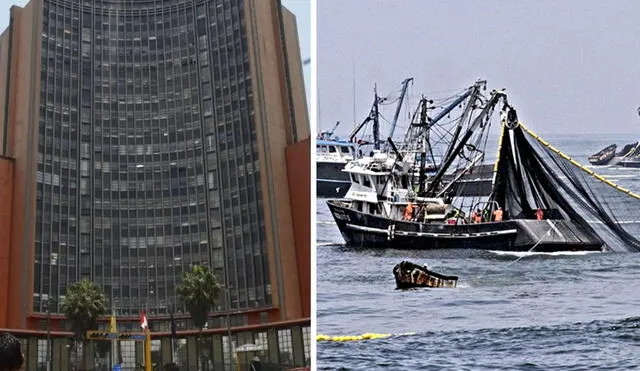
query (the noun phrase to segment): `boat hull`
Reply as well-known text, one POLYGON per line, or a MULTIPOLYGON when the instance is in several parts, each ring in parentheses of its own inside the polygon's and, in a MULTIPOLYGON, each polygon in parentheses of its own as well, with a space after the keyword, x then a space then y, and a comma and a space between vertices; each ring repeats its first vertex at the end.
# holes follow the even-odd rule
POLYGON ((351 185, 348 173, 342 171, 346 164, 342 162, 317 162, 316 169, 316 196, 319 198, 340 198, 345 196, 351 185))
POLYGON ((597 166, 601 166, 609 164, 614 158, 616 154, 616 149, 617 147, 614 143, 599 152, 589 157, 588 159, 591 164, 597 166))
POLYGON ((603 166, 611 164, 612 161, 614 157, 613 156, 600 160, 595 160, 589 159, 589 162, 592 164, 590 165, 599 166, 603 166))
POLYGON ((630 168, 640 168, 640 160, 634 160, 623 160, 617 163, 618 166, 630 168))
POLYGON ((458 276, 447 276, 431 271, 426 268, 410 262, 404 261, 393 267, 393 272, 396 283, 396 287, 399 289, 405 289, 425 287, 434 288, 454 288, 457 286, 458 276))
POLYGON ((427 250, 425 249, 473 249, 507 251, 528 251, 532 249, 537 252, 582 251, 603 251, 604 245, 601 239, 592 233, 569 221, 561 220, 532 220, 524 219, 474 224, 461 224, 455 225, 440 223, 422 223, 394 220, 362 212, 349 208, 349 204, 343 200, 328 200, 327 204, 347 245, 353 247, 427 250))
POLYGON ((318 198, 340 198, 345 196, 351 186, 350 182, 322 179, 317 179, 316 184, 316 194, 318 198))

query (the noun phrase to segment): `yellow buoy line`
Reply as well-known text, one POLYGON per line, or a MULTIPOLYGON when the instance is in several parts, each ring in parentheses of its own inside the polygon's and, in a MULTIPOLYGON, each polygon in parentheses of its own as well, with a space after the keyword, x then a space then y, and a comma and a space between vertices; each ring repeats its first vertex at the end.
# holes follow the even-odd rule
POLYGON ((415 335, 414 333, 390 334, 386 333, 365 333, 361 335, 332 336, 319 334, 315 337, 317 342, 325 341, 336 342, 340 342, 359 341, 366 340, 381 339, 393 337, 415 335))
POLYGON ((544 146, 548 148, 560 156, 564 159, 568 161, 573 165, 602 182, 617 190, 637 199, 640 199, 640 195, 638 195, 625 188, 621 187, 600 175, 596 173, 592 170, 579 163, 570 157, 554 147, 525 126, 521 121, 519 124, 525 131, 528 134, 535 139, 544 146))

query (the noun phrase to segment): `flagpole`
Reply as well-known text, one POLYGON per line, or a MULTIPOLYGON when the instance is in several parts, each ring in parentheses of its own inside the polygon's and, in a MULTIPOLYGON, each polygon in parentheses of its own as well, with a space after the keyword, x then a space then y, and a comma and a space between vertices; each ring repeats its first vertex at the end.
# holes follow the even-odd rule
POLYGON ((143 310, 141 318, 141 326, 145 334, 144 351, 144 359, 145 371, 152 371, 151 356, 151 340, 150 331, 146 314, 146 310, 143 310))
POLYGON ((147 326, 145 330, 146 335, 145 346, 145 371, 152 371, 151 358, 151 339, 149 327, 147 326))
POLYGON ((146 358, 146 339, 147 341, 146 334, 146 329, 144 324, 144 320, 146 316, 145 309, 143 309, 141 315, 140 321, 140 325, 143 331, 144 334, 145 332, 145 340, 143 343, 143 353, 142 357, 143 359, 143 363, 145 366, 145 371, 146 369, 146 363, 147 365, 146 358))

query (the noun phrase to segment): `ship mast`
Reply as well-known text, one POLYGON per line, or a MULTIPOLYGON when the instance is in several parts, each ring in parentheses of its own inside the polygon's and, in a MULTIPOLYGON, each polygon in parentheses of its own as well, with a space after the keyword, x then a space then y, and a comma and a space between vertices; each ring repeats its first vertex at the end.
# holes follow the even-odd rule
MULTIPOLYGON (((443 158, 446 159, 450 157, 456 144, 456 142, 460 134, 464 124, 467 120, 470 114, 475 107, 475 102, 479 99, 480 91, 481 87, 486 89, 486 80, 478 80, 467 92, 468 94, 460 99, 459 99, 454 102, 456 106, 463 101, 466 97, 470 95, 471 97, 468 102, 459 121, 459 124, 455 131, 443 158)), ((444 112, 440 115, 443 116, 444 112)))
MULTIPOLYGON (((404 153, 414 153, 414 157, 420 156, 420 161, 418 185, 418 195, 424 195, 426 183, 426 170, 427 154, 430 154, 434 166, 439 167, 435 162, 435 158, 433 154, 433 148, 430 141, 430 128, 435 125, 471 95, 470 101, 466 107, 472 107, 471 101, 476 101, 480 88, 485 82, 479 81, 470 87, 459 96, 451 103, 445 107, 432 119, 428 115, 428 110, 434 108, 428 106, 434 101, 423 97, 411 120, 410 129, 407 133, 402 149, 404 153), (418 120, 416 116, 420 115, 418 120)), ((455 141, 464 124, 465 114, 460 120, 452 141, 455 141)), ((449 147, 453 147, 450 142, 449 147)), ((443 161, 448 157, 443 157, 443 161)))
MULTIPOLYGON (((365 120, 356 127, 354 129, 349 136, 349 140, 353 142, 356 136, 365 125, 371 121, 373 121, 373 142, 375 150, 379 150, 382 142, 380 139, 379 104, 387 100, 378 96, 377 89, 377 83, 374 86, 374 100, 369 114, 365 120)), ((413 81, 412 77, 404 80, 401 85, 403 85, 397 108, 391 125, 391 129, 389 135, 392 139, 397 122, 408 86, 409 82, 413 81)), ((384 146, 387 149, 388 144, 384 146)))
POLYGON ((413 77, 412 77, 405 79, 402 83, 402 87, 401 94, 399 98, 399 100, 393 119, 391 126, 391 129, 389 135, 390 138, 393 138, 394 133, 396 126, 401 110, 402 105, 408 88, 408 84, 412 81, 413 81, 413 77))
POLYGON ((502 100, 506 101, 506 94, 502 91, 493 91, 490 98, 486 103, 479 115, 475 118, 463 136, 452 151, 449 156, 444 158, 441 166, 437 173, 431 181, 426 191, 427 194, 431 194, 436 188, 451 165, 475 131, 486 119, 495 106, 502 100))
POLYGON ((379 103, 380 99, 377 93, 377 83, 374 86, 374 96, 373 119, 373 130, 374 150, 380 150, 379 129, 379 103))
POLYGON ((429 131, 427 111, 429 102, 424 96, 421 100, 421 104, 420 125, 425 134, 422 137, 422 143, 421 148, 422 150, 420 160, 419 187, 418 195, 424 193, 424 187, 426 180, 426 167, 427 147, 429 144, 429 149, 433 160, 433 156, 432 149, 430 145, 429 136, 430 131, 429 131))

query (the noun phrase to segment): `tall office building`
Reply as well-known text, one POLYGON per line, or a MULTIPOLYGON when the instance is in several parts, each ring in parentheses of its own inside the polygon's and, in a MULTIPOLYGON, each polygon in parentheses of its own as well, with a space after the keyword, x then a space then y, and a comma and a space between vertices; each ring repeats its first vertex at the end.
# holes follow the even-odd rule
POLYGON ((225 288, 209 326, 224 326, 227 314, 235 326, 310 317, 309 240, 309 191, 309 126, 295 17, 276 0, 32 0, 23 8, 12 6, 10 24, 0 37, 0 303, 0 327, 43 329, 48 309, 57 329, 65 328, 60 309, 68 284, 87 277, 103 287, 122 322, 137 320, 140 309, 146 309, 155 330, 166 330, 171 312, 188 327, 188 314, 174 291, 190 264, 209 264, 225 288))

